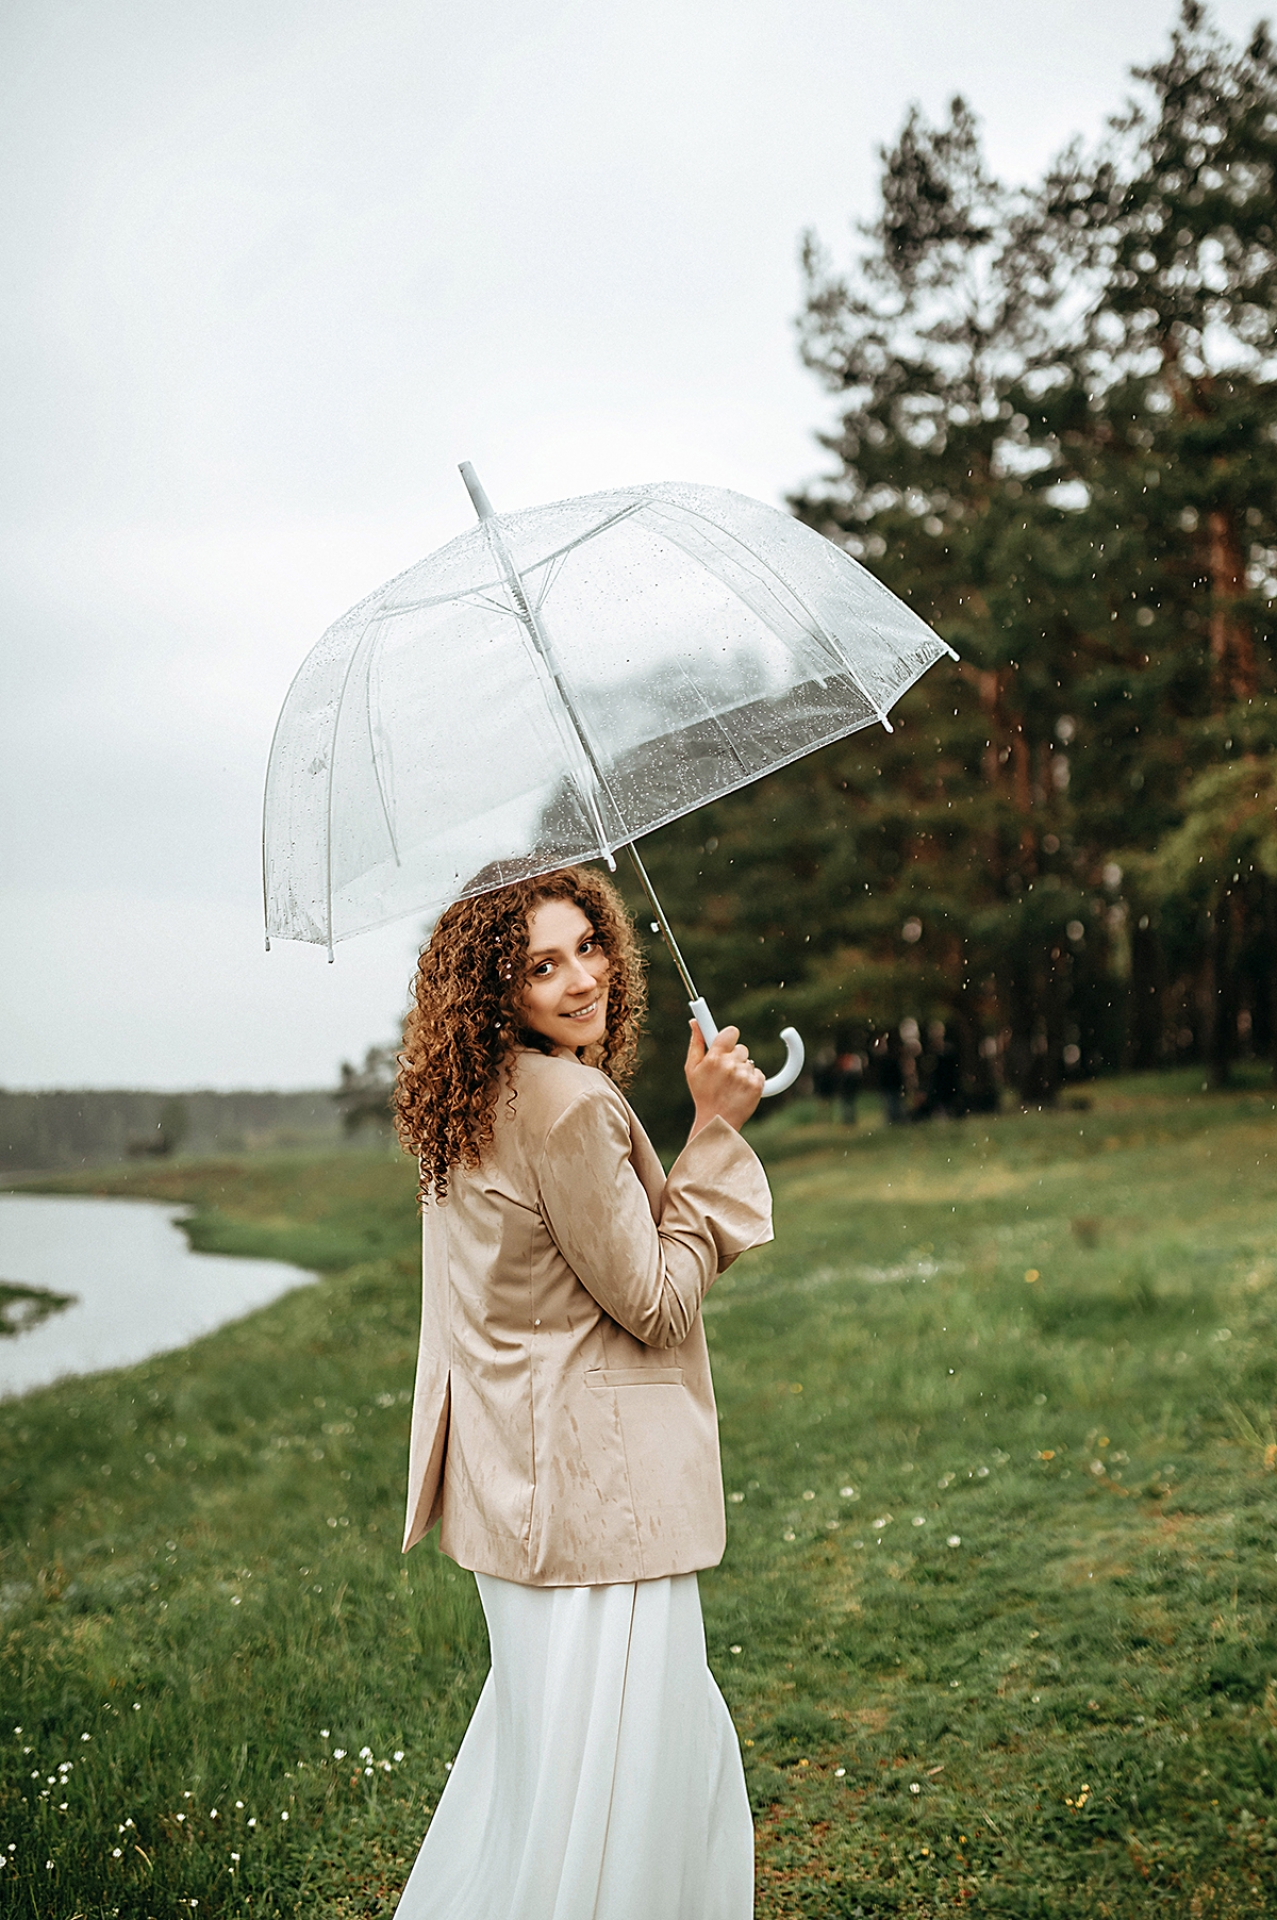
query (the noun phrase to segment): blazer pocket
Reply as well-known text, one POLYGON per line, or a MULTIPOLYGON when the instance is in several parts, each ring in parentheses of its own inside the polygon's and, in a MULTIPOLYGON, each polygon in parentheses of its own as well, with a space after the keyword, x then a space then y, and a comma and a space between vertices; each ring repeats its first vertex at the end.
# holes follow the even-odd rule
POLYGON ((621 1387, 662 1384, 682 1386, 683 1382, 683 1372, 681 1368, 668 1368, 609 1369, 587 1369, 584 1376, 587 1387, 598 1390, 621 1387))

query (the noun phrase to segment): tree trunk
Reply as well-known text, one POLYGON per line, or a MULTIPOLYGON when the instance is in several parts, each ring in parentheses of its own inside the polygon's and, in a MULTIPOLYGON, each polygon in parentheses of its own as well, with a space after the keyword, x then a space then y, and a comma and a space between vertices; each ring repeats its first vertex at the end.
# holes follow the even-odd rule
POLYGON ((1266 987, 1267 991, 1267 1037, 1271 1051, 1273 1079, 1277 1082, 1277 885, 1266 878, 1263 883, 1262 905, 1261 910, 1264 935, 1264 947, 1267 963, 1266 987))
POLYGON ((1060 966, 1054 953, 1036 966, 1022 963, 1013 969, 1013 1021, 1017 1042, 1013 1055, 1015 1078, 1021 1103, 1028 1107, 1054 1104, 1062 1076, 1064 997, 1060 966))
POLYGON ((1236 1039, 1236 997, 1232 966, 1233 946, 1233 897, 1226 890, 1218 900, 1211 917, 1209 1002, 1210 1024, 1208 1055, 1211 1083, 1218 1088, 1228 1086, 1236 1039))
POLYGON ((1163 1034, 1162 1030, 1163 958, 1158 934, 1146 916, 1138 916, 1131 928, 1131 963, 1127 1057, 1130 1070, 1150 1071, 1161 1063, 1163 1034))
POLYGON ((1246 563, 1234 512, 1215 508, 1207 515, 1208 557, 1212 591, 1212 607, 1209 630, 1213 674, 1218 696, 1226 702, 1252 699, 1256 691, 1256 671, 1253 638, 1244 612, 1236 605, 1246 593, 1246 563))

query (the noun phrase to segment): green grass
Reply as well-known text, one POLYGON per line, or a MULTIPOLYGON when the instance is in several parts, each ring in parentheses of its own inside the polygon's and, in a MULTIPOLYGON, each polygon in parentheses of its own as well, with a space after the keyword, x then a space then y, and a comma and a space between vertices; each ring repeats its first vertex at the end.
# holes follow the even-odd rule
MULTIPOLYGON (((1266 1086, 1219 1096, 1178 1075, 1088 1088, 1090 1108, 853 1135, 798 1107, 757 1127, 776 1189, 778 1238, 720 1281, 708 1303, 731 1505, 729 1555, 702 1583, 711 1653, 743 1738, 759 1830, 759 1916, 1262 1916, 1277 1910, 1277 1110, 1266 1086)), ((417 1307, 412 1170, 391 1160, 337 1158, 122 1169, 75 1185, 192 1200, 196 1245, 295 1258, 324 1269, 324 1280, 177 1355, 0 1405, 0 1854, 12 1844, 5 1911, 32 1918, 167 1915, 352 1917, 390 1911, 483 1677, 486 1650, 473 1583, 428 1546, 401 1560, 398 1539, 417 1307)))

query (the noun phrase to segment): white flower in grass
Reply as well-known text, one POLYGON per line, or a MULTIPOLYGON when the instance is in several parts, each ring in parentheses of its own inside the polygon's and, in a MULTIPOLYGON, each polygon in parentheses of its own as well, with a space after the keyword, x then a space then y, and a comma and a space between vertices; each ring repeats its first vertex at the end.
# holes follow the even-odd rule
POLYGON ((403 1750, 394 1750, 393 1758, 396 1763, 402 1762, 405 1756, 403 1750))
POLYGON ((256 1817, 250 1817, 247 1823, 248 1827, 255 1828, 257 1824, 257 1820, 256 1817))
POLYGON ((957 1548, 962 1545, 961 1536, 954 1534, 948 1536, 947 1543, 948 1547, 953 1548, 957 1548))
POLYGON ((122 1851, 118 1846, 112 1850, 112 1857, 118 1859, 122 1857, 122 1851))
POLYGON ((290 1817, 290 1813, 286 1810, 281 1812, 280 1818, 282 1822, 287 1822, 290 1817))
POLYGON ((372 1748, 365 1746, 359 1750, 359 1757, 364 1760, 372 1759, 372 1748))

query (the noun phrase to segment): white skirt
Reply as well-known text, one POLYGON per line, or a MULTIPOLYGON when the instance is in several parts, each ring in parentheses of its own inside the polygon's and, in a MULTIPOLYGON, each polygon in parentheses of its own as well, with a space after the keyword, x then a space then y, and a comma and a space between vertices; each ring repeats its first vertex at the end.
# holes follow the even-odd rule
POLYGON ((738 1742, 725 1702, 707 1666, 698 1585, 693 1574, 604 1587, 536 1588, 476 1575, 489 1630, 492 1666, 433 1820, 396 1911, 396 1920, 750 1920, 753 1910, 753 1830, 738 1742))

